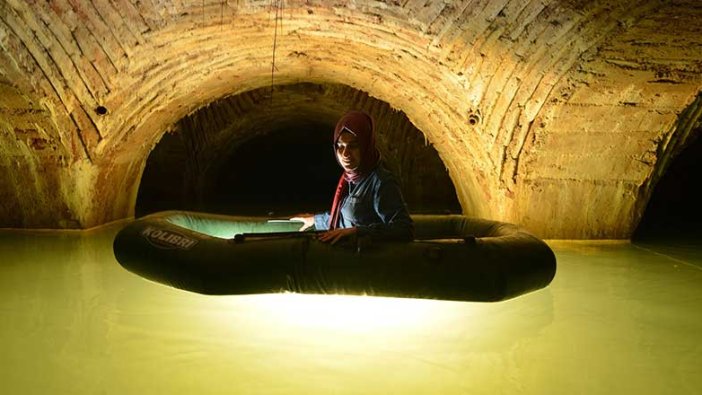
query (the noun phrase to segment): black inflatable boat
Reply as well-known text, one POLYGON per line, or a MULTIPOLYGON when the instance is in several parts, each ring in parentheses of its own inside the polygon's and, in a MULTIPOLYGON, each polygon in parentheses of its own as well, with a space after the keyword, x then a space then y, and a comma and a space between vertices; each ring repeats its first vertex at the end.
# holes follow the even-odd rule
POLYGON ((150 215, 131 222, 117 234, 113 245, 116 258, 124 268, 148 279, 181 289, 204 294, 251 294, 289 292, 323 294, 344 294, 437 299, 461 301, 501 301, 543 288, 552 281, 556 270, 556 259, 550 248, 541 240, 514 225, 510 224, 455 215, 414 215, 416 240, 409 242, 383 242, 360 239, 334 246, 316 240, 314 232, 298 232, 301 223, 284 220, 275 221, 264 218, 238 217, 179 211, 168 211, 150 215))

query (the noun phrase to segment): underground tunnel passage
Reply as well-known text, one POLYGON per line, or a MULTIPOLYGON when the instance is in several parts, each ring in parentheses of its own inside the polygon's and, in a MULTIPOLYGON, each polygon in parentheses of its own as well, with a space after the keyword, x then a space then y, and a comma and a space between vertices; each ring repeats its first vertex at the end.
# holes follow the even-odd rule
POLYGON ((697 130, 692 133, 693 139, 672 161, 655 187, 639 225, 633 235, 632 241, 672 240, 693 242, 697 245, 702 245, 702 159, 702 140, 699 136, 702 130, 699 125, 697 130))
MULTIPOLYGON (((265 136, 255 138, 242 144, 223 164, 216 178, 212 204, 217 212, 263 216, 291 215, 297 212, 318 212, 328 209, 330 193, 334 190, 339 174, 338 166, 331 153, 329 133, 333 125, 312 124, 306 127, 272 131, 265 136)), ((203 208, 207 209, 208 201, 203 208)))
POLYGON ((680 248, 680 240, 666 238, 656 245, 629 242, 635 230, 679 228, 660 224, 677 216, 690 225, 699 183, 699 145, 669 149, 680 133, 674 126, 702 89, 702 7, 699 0, 483 0, 87 1, 11 1, 0 1, 0 227, 0 242, 0 380, 6 393, 246 394, 551 394, 700 394, 702 248, 680 248), (267 212, 328 206, 332 191, 309 187, 310 195, 270 194, 273 183, 289 185, 289 157, 279 144, 299 143, 301 133, 320 156, 298 165, 333 184, 340 172, 324 141, 339 115, 349 108, 369 109, 382 122, 404 126, 390 140, 383 152, 401 181, 416 164, 436 169, 404 184, 411 211, 456 212, 519 224, 547 240, 558 258, 558 273, 550 287, 506 302, 487 304, 427 300, 291 294, 214 297, 184 292, 143 280, 119 267, 112 249, 116 232, 136 216, 164 209, 267 212), (408 155, 393 149, 425 145, 425 139, 439 153, 408 155), (266 155, 280 156, 280 162, 265 162, 256 175, 248 167, 266 155), (327 162, 331 170, 325 175, 313 165, 327 162), (261 195, 240 195, 234 184, 261 195), (422 184, 432 198, 411 189, 422 184))
POLYGON ((378 146, 385 164, 397 177, 411 213, 460 213, 461 209, 451 179, 436 151, 426 140, 423 134, 400 112, 391 109, 388 105, 352 88, 338 85, 295 84, 275 88, 272 100, 268 87, 221 100, 180 121, 174 133, 166 133, 150 154, 142 177, 135 211, 137 217, 160 210, 178 209, 227 214, 273 216, 290 215, 301 212, 316 212, 328 210, 341 169, 334 159, 331 138, 336 120, 345 110, 360 108, 369 112, 376 122, 378 146))

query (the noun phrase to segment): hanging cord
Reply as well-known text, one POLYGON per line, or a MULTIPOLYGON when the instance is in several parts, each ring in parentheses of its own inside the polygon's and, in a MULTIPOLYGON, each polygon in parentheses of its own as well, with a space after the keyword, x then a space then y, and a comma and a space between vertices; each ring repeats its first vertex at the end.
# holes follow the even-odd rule
POLYGON ((283 0, 271 0, 271 7, 273 7, 273 2, 275 2, 275 15, 274 32, 274 36, 272 56, 271 79, 270 93, 271 99, 271 106, 273 102, 274 79, 275 64, 277 44, 278 26, 278 22, 280 19, 280 27, 282 31, 282 14, 283 0))
POLYGON ((222 0, 220 6, 220 31, 224 30, 223 29, 223 20, 224 10, 225 0, 222 0))

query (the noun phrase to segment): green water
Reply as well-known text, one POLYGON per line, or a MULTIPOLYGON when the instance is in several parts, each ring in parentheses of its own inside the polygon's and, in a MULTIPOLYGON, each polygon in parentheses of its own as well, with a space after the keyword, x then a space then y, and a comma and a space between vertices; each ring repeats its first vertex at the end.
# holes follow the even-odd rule
POLYGON ((122 269, 112 256, 111 242, 117 228, 113 227, 87 233, 60 233, 0 232, 0 379, 3 394, 572 394, 702 394, 702 263, 700 249, 677 249, 672 245, 636 245, 620 242, 550 242, 560 264, 554 282, 544 290, 502 303, 486 304, 339 296, 273 295, 218 297, 193 294, 152 283, 122 269))

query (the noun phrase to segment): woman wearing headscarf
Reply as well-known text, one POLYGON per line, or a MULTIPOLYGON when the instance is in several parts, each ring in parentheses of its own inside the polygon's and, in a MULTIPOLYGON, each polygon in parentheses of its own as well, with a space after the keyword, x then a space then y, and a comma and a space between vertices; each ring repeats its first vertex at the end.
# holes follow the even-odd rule
POLYGON ((382 164, 380 154, 375 145, 374 124, 372 117, 364 112, 352 111, 344 115, 338 122, 334 131, 333 145, 336 159, 343 171, 339 180, 330 210, 323 213, 304 215, 293 218, 304 222, 301 231, 313 226, 317 230, 329 230, 318 237, 320 241, 334 243, 350 235, 365 236, 381 240, 410 241, 414 235, 414 228, 398 184, 394 177, 382 164))

